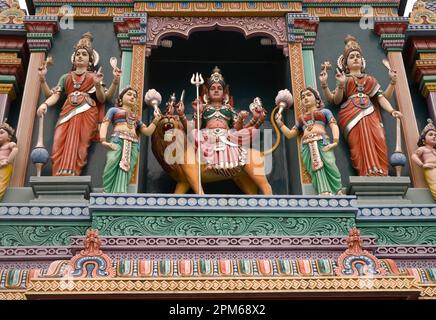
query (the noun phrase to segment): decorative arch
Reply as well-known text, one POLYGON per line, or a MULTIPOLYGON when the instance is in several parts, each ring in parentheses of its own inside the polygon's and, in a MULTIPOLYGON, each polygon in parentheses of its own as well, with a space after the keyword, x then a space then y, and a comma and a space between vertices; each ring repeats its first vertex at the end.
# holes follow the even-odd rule
POLYGON ((286 22, 284 17, 149 17, 147 25, 147 39, 146 43, 147 51, 147 56, 151 55, 151 50, 159 45, 160 40, 169 36, 179 36, 187 39, 193 32, 202 31, 207 31, 216 29, 226 31, 234 31, 242 33, 247 39, 253 37, 258 36, 269 37, 277 47, 282 49, 285 56, 287 56, 288 52, 286 28, 286 22))

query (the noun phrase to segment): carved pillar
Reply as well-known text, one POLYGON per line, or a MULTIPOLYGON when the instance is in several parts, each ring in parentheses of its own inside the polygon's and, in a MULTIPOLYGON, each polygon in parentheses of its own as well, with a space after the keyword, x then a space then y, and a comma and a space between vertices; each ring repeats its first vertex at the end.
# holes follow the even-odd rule
MULTIPOLYGON (((303 111, 300 101, 300 92, 307 84, 316 88, 316 81, 314 65, 313 50, 313 46, 315 41, 317 28, 319 24, 319 18, 311 16, 307 14, 298 14, 288 13, 286 17, 287 21, 289 51, 289 55, 291 70, 292 93, 294 98, 295 122, 303 111)), ((311 179, 303 164, 301 157, 299 157, 300 181, 303 184, 311 183, 311 179)), ((300 138, 298 138, 298 146, 299 154, 301 154, 301 149, 300 138)))
POLYGON ((12 1, 7 3, 1 8, 0 17, 0 123, 5 121, 8 117, 9 110, 11 102, 15 99, 20 90, 20 85, 23 81, 24 76, 23 67, 27 62, 27 58, 28 53, 25 46, 26 40, 26 32, 24 28, 23 20, 25 13, 19 6, 18 1, 12 1))
POLYGON ((27 43, 31 53, 28 68, 24 89, 17 130, 17 139, 19 146, 19 150, 14 165, 14 171, 10 185, 14 187, 20 187, 24 186, 27 165, 31 147, 31 141, 40 89, 40 85, 37 70, 45 58, 45 54, 51 47, 53 36, 59 29, 56 16, 26 16, 24 20, 24 25, 27 32, 27 43))
POLYGON ((411 155, 416 148, 416 144, 419 139, 419 133, 410 92, 406 73, 402 56, 402 52, 405 41, 405 35, 408 25, 408 19, 405 17, 376 17, 375 20, 374 32, 380 36, 380 41, 381 45, 385 50, 392 68, 397 71, 397 83, 395 89, 395 95, 398 108, 404 115, 404 119, 402 122, 402 127, 404 135, 404 141, 406 148, 406 153, 409 161, 411 178, 414 187, 427 187, 421 170, 411 159, 411 155))
MULTIPOLYGON (((138 116, 142 117, 144 90, 145 67, 146 61, 146 31, 147 17, 146 13, 129 13, 118 17, 114 17, 114 27, 120 47, 122 51, 122 62, 121 66, 123 73, 120 84, 120 90, 129 84, 138 91, 138 116)), ((140 157, 138 154, 138 159, 130 183, 129 192, 138 192, 138 178, 140 157)))

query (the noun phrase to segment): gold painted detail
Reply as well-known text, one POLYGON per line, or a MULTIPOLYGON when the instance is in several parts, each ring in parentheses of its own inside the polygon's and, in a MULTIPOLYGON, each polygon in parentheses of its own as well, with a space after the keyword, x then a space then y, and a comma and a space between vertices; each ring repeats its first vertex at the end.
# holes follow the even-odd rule
MULTIPOLYGON (((321 17, 319 19, 326 20, 332 19, 337 20, 359 20, 362 18, 362 14, 360 11, 360 7, 342 7, 338 8, 328 7, 308 7, 307 12, 309 15, 321 17)), ((373 7, 373 17, 398 17, 397 9, 390 7, 373 7)))
POLYGON ((0 94, 7 94, 11 100, 14 100, 16 97, 16 93, 13 84, 4 83, 0 83, 0 94))
POLYGON ((421 287, 422 289, 420 299, 431 299, 436 300, 436 284, 422 284, 421 287))
MULTIPOLYGON (((133 13, 133 7, 104 7, 104 11, 102 11, 102 8, 96 7, 74 7, 74 18, 85 19, 90 17, 94 20, 111 20, 115 16, 122 15, 128 13, 133 13)), ((65 11, 58 7, 39 7, 35 15, 40 16, 51 15, 64 16, 65 11)))
POLYGON ((428 82, 430 83, 425 83, 423 87, 421 92, 424 97, 426 97, 428 96, 430 92, 436 92, 436 82, 428 82))
POLYGON ((18 0, 10 0, 6 2, 8 2, 10 7, 0 12, 0 24, 23 24, 23 19, 25 15, 25 14, 24 10, 20 9, 20 6, 18 0))
POLYGON ((255 2, 251 3, 245 2, 142 2, 134 4, 134 12, 146 12, 151 15, 176 16, 193 16, 197 15, 216 16, 224 16, 228 15, 237 16, 239 15, 244 16, 250 15, 265 16, 283 16, 283 14, 290 12, 302 12, 302 6, 301 2, 255 2))
POLYGON ((420 0, 416 1, 410 14, 409 21, 410 24, 420 25, 425 24, 429 24, 433 25, 436 24, 436 13, 426 8, 426 3, 423 1, 420 0))
POLYGON ((26 300, 25 291, 0 291, 0 300, 26 300))
POLYGON ((61 295, 78 294, 108 294, 121 292, 125 294, 141 294, 145 295, 155 293, 193 294, 208 293, 224 293, 228 292, 237 293, 249 292, 254 293, 277 292, 301 293, 309 291, 314 292, 355 292, 400 291, 405 292, 410 291, 419 294, 420 288, 414 277, 406 276, 394 276, 390 277, 299 277, 280 277, 248 278, 238 277, 230 278, 226 277, 218 278, 178 278, 106 279, 72 279, 67 287, 61 279, 31 279, 26 296, 42 294, 57 294, 61 295))
POLYGON ((436 53, 419 53, 419 59, 424 60, 436 60, 436 53))

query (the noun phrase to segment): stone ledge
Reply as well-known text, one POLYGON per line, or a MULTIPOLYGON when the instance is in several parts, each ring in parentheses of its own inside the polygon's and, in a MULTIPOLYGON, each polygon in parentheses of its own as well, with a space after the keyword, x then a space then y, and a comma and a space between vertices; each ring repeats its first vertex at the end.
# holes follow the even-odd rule
POLYGON ((270 211, 305 211, 318 212, 333 211, 340 212, 342 211, 353 212, 357 211, 356 204, 354 196, 327 197, 319 196, 289 196, 285 195, 281 196, 243 195, 185 195, 163 194, 128 194, 124 195, 118 194, 100 194, 92 193, 90 199, 90 209, 93 211, 114 211, 125 210, 127 205, 130 211, 142 211, 146 210, 151 211, 161 210, 182 211, 190 211, 194 210, 199 211, 211 211, 224 210, 228 212, 232 211, 244 211, 251 209, 270 211))

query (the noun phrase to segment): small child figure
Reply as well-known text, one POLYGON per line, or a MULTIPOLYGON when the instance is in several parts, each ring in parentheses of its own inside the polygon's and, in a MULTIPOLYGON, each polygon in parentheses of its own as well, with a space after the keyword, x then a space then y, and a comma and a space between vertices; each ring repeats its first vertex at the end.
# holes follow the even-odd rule
POLYGON ((428 123, 421 133, 420 139, 417 143, 419 147, 412 156, 412 159, 416 164, 424 169, 424 176, 427 183, 432 194, 432 198, 436 200, 436 148, 436 128, 433 123, 432 119, 427 119, 428 123))
POLYGON ((8 186, 12 173, 13 168, 12 164, 18 152, 18 148, 16 143, 15 130, 11 126, 6 123, 2 123, 4 124, 0 124, 0 201, 2 200, 8 186))

